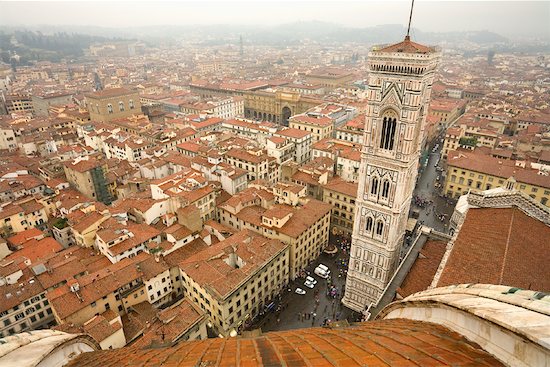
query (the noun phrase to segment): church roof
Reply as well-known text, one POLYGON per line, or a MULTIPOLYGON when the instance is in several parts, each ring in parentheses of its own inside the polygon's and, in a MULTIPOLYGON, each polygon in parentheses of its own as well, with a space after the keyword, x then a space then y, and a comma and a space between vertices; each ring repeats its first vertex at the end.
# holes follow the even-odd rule
POLYGON ((393 53, 397 52, 402 53, 420 53, 424 54, 432 52, 433 48, 411 41, 409 36, 406 36, 404 41, 391 45, 385 47, 377 50, 377 52, 386 52, 393 53))
POLYGON ((432 323, 401 319, 393 319, 356 324, 342 327, 311 328, 268 333, 253 337, 221 338, 179 343, 171 347, 144 349, 128 347, 116 350, 92 352, 81 355, 69 365, 82 367, 105 366, 186 366, 367 366, 409 365, 414 366, 502 366, 500 362, 477 345, 467 340, 459 334, 441 326, 432 323))
POLYGON ((526 214, 520 208, 470 208, 468 212, 456 239, 437 285, 438 287, 464 283, 475 283, 504 284, 529 289, 535 289, 545 292, 550 292, 550 278, 548 274, 548 264, 550 264, 550 227, 541 221, 526 214))

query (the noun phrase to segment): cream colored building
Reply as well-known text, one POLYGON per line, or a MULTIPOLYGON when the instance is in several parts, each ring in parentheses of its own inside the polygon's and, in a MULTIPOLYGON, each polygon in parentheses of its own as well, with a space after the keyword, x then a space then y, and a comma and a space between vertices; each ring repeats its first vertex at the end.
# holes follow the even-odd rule
POLYGON ((279 240, 284 243, 290 245, 290 276, 293 280, 300 271, 316 259, 328 244, 330 221, 332 205, 305 196, 305 190, 295 191, 296 185, 287 186, 278 185, 271 191, 262 188, 252 187, 245 190, 218 206, 218 220, 224 225, 238 229, 249 229, 266 237, 279 240), (294 196, 296 200, 287 201, 294 196), (282 204, 286 201, 292 205, 282 204))
POLYGON ((277 240, 265 238, 249 230, 242 230, 236 234, 222 241, 208 247, 182 261, 179 266, 181 271, 184 294, 209 315, 211 321, 222 336, 227 337, 231 335, 241 327, 245 321, 250 320, 265 309, 269 302, 289 282, 289 247, 277 240))
POLYGON ((200 172, 190 169, 186 169, 179 172, 151 182, 151 190, 152 198, 156 200, 161 200, 171 198, 170 202, 172 213, 180 207, 184 207, 190 205, 194 205, 199 209, 202 220, 206 221, 215 217, 215 190, 208 182, 200 172))
POLYGON ((153 256, 146 253, 141 253, 132 259, 125 259, 104 269, 83 276, 77 279, 71 279, 65 284, 47 293, 47 297, 52 306, 53 313, 58 324, 70 323, 82 325, 98 314, 111 310, 123 316, 131 306, 141 302, 155 303, 157 299, 162 299, 171 294, 169 285, 171 281, 169 274, 169 266, 161 260, 157 262, 153 256), (155 298, 148 291, 150 287, 161 294, 157 296, 155 291, 155 298), (161 275, 159 285, 155 283, 161 275))
POLYGON ((124 88, 113 88, 86 94, 86 104, 92 121, 98 121, 105 122, 117 119, 129 117, 133 115, 141 115, 141 103, 138 93, 124 88))
POLYGON ((323 187, 323 202, 333 205, 330 226, 332 233, 339 234, 344 234, 350 236, 353 230, 353 226, 355 213, 355 202, 357 193, 358 185, 357 183, 347 182, 338 177, 332 177, 323 187))
POLYGON ((64 169, 67 180, 74 188, 89 198, 108 204, 112 202, 111 190, 105 178, 107 171, 107 164, 105 161, 101 161, 93 157, 85 156, 87 157, 81 157, 73 161, 66 162, 64 165, 64 169))
POLYGON ((321 117, 313 117, 306 114, 302 114, 300 115, 296 115, 291 117, 289 121, 289 127, 310 132, 311 132, 312 136, 312 144, 323 139, 332 137, 333 129, 333 123, 332 119, 323 116, 321 117))
POLYGON ((109 215, 103 215, 94 210, 90 212, 82 212, 71 215, 69 215, 69 223, 76 245, 83 247, 92 247, 95 243, 95 236, 99 228, 101 223, 109 218, 109 215))
POLYGON ((310 84, 322 86, 328 89, 335 89, 340 87, 344 87, 351 83, 354 79, 354 75, 350 72, 342 69, 334 68, 320 68, 310 72, 309 74, 305 75, 306 82, 310 84))
POLYGON ((471 190, 481 191, 499 187, 522 192, 544 205, 549 206, 550 192, 550 170, 548 166, 530 167, 530 163, 525 163, 502 159, 483 154, 478 151, 468 151, 461 150, 450 152, 447 161, 447 168, 444 192, 448 196, 457 198, 471 190))
POLYGON ((261 180, 265 180, 273 184, 279 181, 280 175, 280 169, 276 159, 268 155, 266 151, 262 149, 248 150, 244 150, 234 148, 225 153, 224 158, 225 162, 237 168, 243 169, 248 172, 247 177, 248 181, 261 180))

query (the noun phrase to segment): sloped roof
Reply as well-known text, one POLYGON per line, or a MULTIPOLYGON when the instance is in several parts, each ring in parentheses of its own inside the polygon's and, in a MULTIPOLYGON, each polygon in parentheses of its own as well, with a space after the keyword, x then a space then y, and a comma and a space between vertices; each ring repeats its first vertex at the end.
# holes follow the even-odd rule
POLYGON ((534 289, 545 292, 550 291, 550 278, 548 274, 548 265, 550 261, 550 227, 538 220, 527 215, 518 208, 470 208, 467 214, 437 285, 438 287, 463 283, 482 283, 506 285, 528 289, 534 289))
POLYGON ((404 41, 384 47, 384 48, 377 50, 377 52, 388 52, 395 53, 393 52, 406 53, 421 53, 425 54, 433 51, 433 48, 428 47, 415 42, 411 41, 409 36, 406 36, 404 41))
POLYGON ((399 319, 394 319, 357 324, 347 327, 302 329, 268 333, 256 337, 220 338, 189 342, 183 342, 172 347, 152 349, 124 348, 116 350, 104 351, 83 354, 67 366, 83 367, 129 365, 136 367, 153 365, 158 366, 307 366, 403 366, 407 365, 426 366, 503 366, 500 362, 473 343, 444 327, 430 323, 399 319))

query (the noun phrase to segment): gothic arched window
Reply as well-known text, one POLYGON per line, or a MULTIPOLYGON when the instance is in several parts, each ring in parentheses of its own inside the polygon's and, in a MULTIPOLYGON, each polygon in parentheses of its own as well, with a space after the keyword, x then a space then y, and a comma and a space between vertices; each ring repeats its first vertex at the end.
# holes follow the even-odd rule
POLYGON ((382 197, 387 199, 389 194, 390 183, 388 180, 384 180, 382 186, 381 195, 382 197))
POLYGON ((392 111, 386 114, 383 119, 380 142, 380 148, 388 150, 393 150, 396 130, 397 124, 397 115, 392 111))
POLYGON ((383 231, 383 229, 384 225, 382 221, 380 220, 381 221, 377 221, 376 226, 376 234, 380 236, 382 235, 383 231))
POLYGON ((120 101, 119 102, 119 111, 125 111, 124 102, 120 101))
POLYGON ((371 231, 372 233, 373 225, 373 219, 372 217, 368 217, 366 221, 366 225, 365 230, 370 233, 371 231))
POLYGON ((372 179, 371 186, 371 194, 373 195, 377 195, 378 191, 379 181, 377 177, 373 177, 372 179))
POLYGON ((107 109, 109 114, 112 114, 113 112, 113 108, 112 104, 107 104, 107 109))
POLYGON ((130 109, 134 109, 135 107, 134 101, 131 99, 129 101, 129 105, 130 109))

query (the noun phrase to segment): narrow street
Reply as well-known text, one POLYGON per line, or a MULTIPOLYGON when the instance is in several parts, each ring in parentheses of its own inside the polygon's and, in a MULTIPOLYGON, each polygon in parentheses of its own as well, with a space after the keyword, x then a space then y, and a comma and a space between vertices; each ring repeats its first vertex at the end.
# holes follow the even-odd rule
POLYGON ((439 147, 435 152, 431 150, 427 165, 419 175, 413 195, 425 202, 432 202, 432 204, 428 203, 421 207, 415 204, 414 197, 411 205, 411 209, 419 210, 420 214, 418 220, 424 224, 441 232, 447 232, 448 223, 454 209, 454 201, 449 200, 439 195, 440 191, 435 185, 439 176, 440 178, 439 184, 443 185, 444 180, 440 173, 436 169, 436 164, 440 158, 443 143, 439 143, 439 147), (437 217, 442 214, 446 216, 443 221, 437 217))

